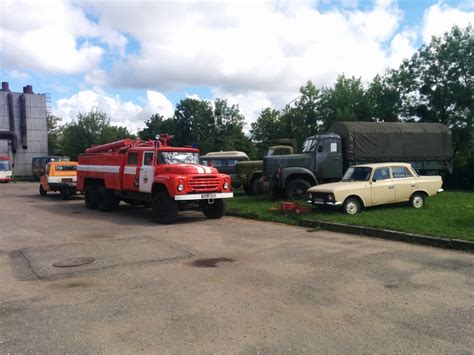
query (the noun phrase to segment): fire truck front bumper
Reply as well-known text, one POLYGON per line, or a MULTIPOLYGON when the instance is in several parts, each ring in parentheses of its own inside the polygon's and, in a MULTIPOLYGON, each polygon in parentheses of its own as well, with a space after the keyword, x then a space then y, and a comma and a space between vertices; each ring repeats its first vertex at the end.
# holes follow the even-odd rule
POLYGON ((227 192, 225 193, 209 193, 195 194, 177 195, 175 196, 175 200, 180 201, 201 200, 210 200, 217 199, 232 198, 233 196, 233 192, 227 192))

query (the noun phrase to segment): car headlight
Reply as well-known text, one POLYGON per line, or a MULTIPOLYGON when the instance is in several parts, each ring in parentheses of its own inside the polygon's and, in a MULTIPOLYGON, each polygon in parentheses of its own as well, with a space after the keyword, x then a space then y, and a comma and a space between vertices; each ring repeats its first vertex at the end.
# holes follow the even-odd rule
POLYGON ((229 184, 226 182, 224 182, 223 187, 226 191, 229 187, 229 184))
POLYGON ((328 197, 328 201, 334 202, 335 198, 333 194, 329 194, 328 197))
POLYGON ((177 190, 180 192, 182 192, 184 189, 184 185, 182 184, 178 184, 177 186, 177 190))

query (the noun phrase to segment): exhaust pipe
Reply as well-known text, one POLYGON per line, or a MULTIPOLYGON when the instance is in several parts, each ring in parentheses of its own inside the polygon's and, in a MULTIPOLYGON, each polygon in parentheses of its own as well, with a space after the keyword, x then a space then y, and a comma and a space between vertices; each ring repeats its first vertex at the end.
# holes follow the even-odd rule
POLYGON ((22 147, 25 151, 28 147, 27 144, 27 137, 26 106, 26 98, 24 94, 20 94, 20 123, 21 141, 22 147))

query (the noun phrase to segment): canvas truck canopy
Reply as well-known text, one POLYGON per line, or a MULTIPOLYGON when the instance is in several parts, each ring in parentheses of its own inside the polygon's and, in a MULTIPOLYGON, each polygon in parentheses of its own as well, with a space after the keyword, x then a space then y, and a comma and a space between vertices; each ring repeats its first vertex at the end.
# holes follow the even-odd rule
POLYGON ((349 161, 366 160, 385 161, 428 160, 452 160, 452 142, 450 129, 444 125, 439 123, 403 123, 381 122, 336 122, 330 127, 329 131, 338 134, 342 140, 342 147, 344 158, 349 161))

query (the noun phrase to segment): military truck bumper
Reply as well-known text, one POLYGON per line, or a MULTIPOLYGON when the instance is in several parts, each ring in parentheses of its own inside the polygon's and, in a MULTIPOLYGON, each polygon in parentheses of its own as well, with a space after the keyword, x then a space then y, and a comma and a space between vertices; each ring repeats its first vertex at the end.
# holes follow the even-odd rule
POLYGON ((210 193, 194 194, 180 195, 176 195, 174 199, 177 201, 182 201, 203 200, 210 200, 217 199, 232 198, 233 196, 233 192, 228 192, 224 193, 210 193))

